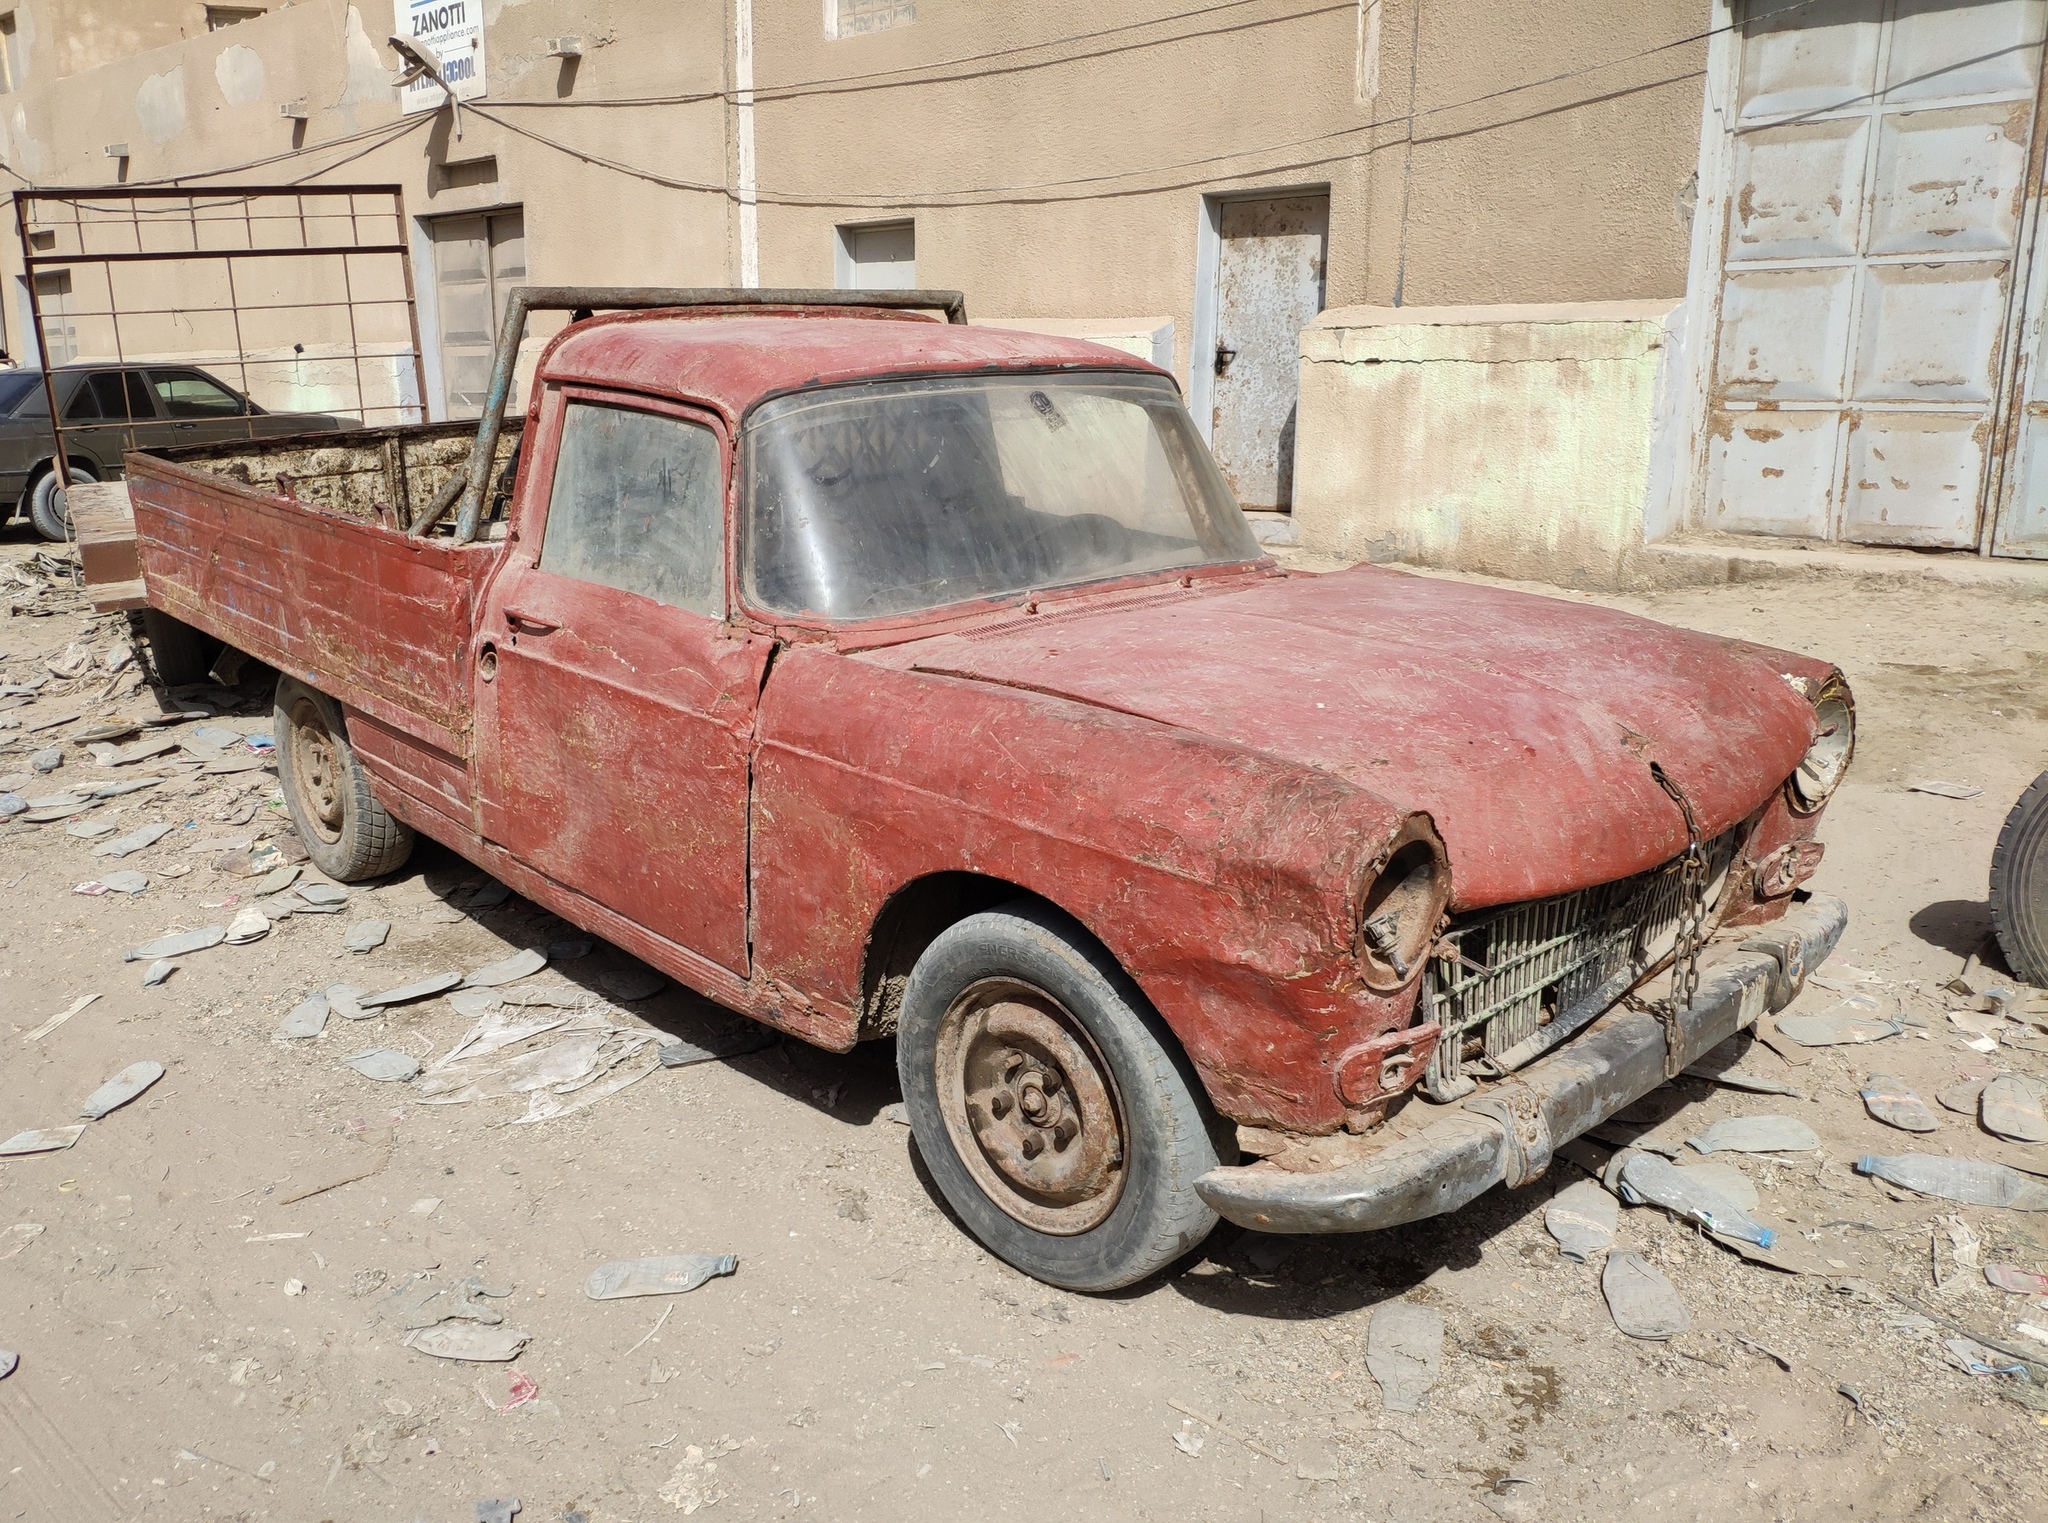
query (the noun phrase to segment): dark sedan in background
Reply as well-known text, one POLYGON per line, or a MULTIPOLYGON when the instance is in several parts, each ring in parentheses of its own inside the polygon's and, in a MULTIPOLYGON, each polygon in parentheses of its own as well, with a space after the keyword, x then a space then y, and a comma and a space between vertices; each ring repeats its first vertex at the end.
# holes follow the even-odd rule
MULTIPOLYGON (((65 450, 73 481, 113 480, 121 477, 123 452, 132 449, 158 450, 189 444, 359 428, 355 420, 323 414, 269 412, 204 371, 192 366, 82 364, 58 368, 53 374, 58 414, 63 423, 65 450)), ((55 442, 42 370, 0 371, 0 524, 27 515, 43 538, 60 541, 69 537, 68 515, 54 473, 55 442)))

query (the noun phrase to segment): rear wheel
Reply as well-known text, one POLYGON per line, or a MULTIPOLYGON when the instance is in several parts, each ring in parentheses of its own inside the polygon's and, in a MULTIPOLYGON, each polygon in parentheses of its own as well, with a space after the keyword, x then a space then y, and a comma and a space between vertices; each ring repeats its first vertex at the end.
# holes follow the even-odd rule
POLYGON ((374 798, 369 780, 350 748, 338 704, 293 679, 278 679, 273 728, 282 791, 298 835, 314 864, 326 875, 341 882, 360 881, 393 872, 407 860, 414 843, 414 832, 394 817, 374 798))
POLYGON ((2044 773, 2023 793, 2008 816, 1993 852, 1989 887, 1995 935, 2014 973, 2029 983, 2048 988, 2048 773, 2044 773))
MULTIPOLYGON (((72 538, 68 507, 59 495, 57 471, 53 465, 45 468, 28 488, 30 515, 34 528, 45 539, 56 543, 72 538)), ((95 483, 99 480, 98 474, 85 467, 73 463, 68 469, 71 484, 95 483)))
POLYGON ((205 682, 220 645, 197 629, 154 607, 147 607, 141 613, 142 633, 148 648, 150 663, 159 681, 173 687, 205 682))
POLYGON ((1107 1291, 1145 1279, 1201 1244, 1218 1220, 1193 1190, 1195 1178, 1235 1154, 1234 1131, 1211 1111, 1190 1063, 1141 992, 1079 925, 1042 905, 1021 901, 965 919, 940 935, 918 960, 906 989, 898 1033, 898 1072, 919 1150, 946 1200, 980 1241, 1007 1263, 1047 1283, 1079 1291, 1107 1291))

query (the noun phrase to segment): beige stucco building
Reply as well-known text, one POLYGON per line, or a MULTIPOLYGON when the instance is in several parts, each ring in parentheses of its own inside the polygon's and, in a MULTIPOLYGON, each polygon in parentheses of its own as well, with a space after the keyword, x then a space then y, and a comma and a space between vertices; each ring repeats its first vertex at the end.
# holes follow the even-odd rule
MULTIPOLYGON (((135 340, 204 363, 230 346, 258 400, 296 406, 364 405, 458 416, 477 406, 494 302, 515 283, 960 287, 974 318, 1095 335, 1171 368, 1247 507, 1292 511, 1267 528, 1332 554, 1415 559, 1590 584, 1636 576, 1645 543, 1723 534, 2048 553, 2048 467, 2027 464, 2037 199, 2043 0, 1818 0, 1799 6, 1707 0, 1591 0, 1573 7, 1474 0, 1053 0, 1030 8, 967 0, 305 0, 217 7, 181 0, 0 0, 0 161, 20 186, 396 185, 392 256, 353 267, 379 307, 350 338, 315 306, 331 276, 277 275, 260 342, 198 315, 135 340), (425 23, 430 38, 481 34, 442 59, 468 101, 456 118, 430 84, 399 97, 390 34, 425 23)), ((131 344, 85 314, 159 300, 47 265, 36 272, 52 354, 90 360, 131 344)), ((37 356, 20 242, 0 238, 7 348, 37 356)), ((37 221, 29 243, 62 253, 62 229, 37 221)), ((191 214, 191 200, 157 204, 157 226, 191 214)))

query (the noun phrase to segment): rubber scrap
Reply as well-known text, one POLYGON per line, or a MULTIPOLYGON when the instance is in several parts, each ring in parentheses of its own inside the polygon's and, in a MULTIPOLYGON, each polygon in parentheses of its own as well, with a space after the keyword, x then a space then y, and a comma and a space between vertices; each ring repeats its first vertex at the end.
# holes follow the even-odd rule
POLYGON ((346 902, 348 895, 346 889, 321 881, 307 879, 296 884, 294 891, 302 900, 317 908, 333 907, 337 908, 346 902))
POLYGON ((67 1149, 73 1145, 85 1129, 83 1124, 23 1131, 0 1143, 0 1157, 22 1156, 67 1149))
POLYGON ((162 1064, 151 1060, 143 1060, 130 1065, 98 1088, 86 1100, 79 1113, 85 1120, 98 1120, 138 1097, 164 1076, 165 1070, 162 1064))
POLYGON ((11 1375, 18 1366, 19 1362, 19 1355, 11 1350, 0 1349, 0 1379, 4 1379, 11 1375))
POLYGON ((471 1321, 451 1321, 410 1333, 403 1344, 417 1352, 438 1358, 478 1362, 507 1362, 517 1357, 530 1340, 530 1335, 504 1326, 491 1326, 471 1321))
POLYGON ((316 991, 298 1004, 280 1024, 277 1035, 284 1040, 299 1040, 317 1037, 323 1032, 330 1012, 329 998, 324 991, 316 991))
POLYGON ((1434 1309, 1398 1299, 1376 1308, 1369 1323, 1366 1360, 1368 1369, 1380 1386, 1384 1405, 1392 1412, 1420 1412, 1440 1375, 1444 1326, 1442 1315, 1434 1309))
POLYGON ((694 1290, 712 1278, 733 1274, 737 1267, 737 1256, 702 1253, 607 1262, 599 1266, 587 1279, 583 1290, 587 1298, 598 1301, 655 1295, 678 1294, 694 1290))
POLYGON ((2019 1075, 2005 1075, 1987 1082, 1981 1097, 1980 1121, 1987 1131, 2011 1141, 2027 1143, 2048 1142, 2048 1115, 2044 1115, 2042 1086, 2038 1081, 2019 1075))
POLYGON ((447 972, 432 975, 383 991, 361 995, 356 1002, 363 1008, 372 1009, 408 1003, 443 993, 461 984, 463 977, 460 973, 447 972))
POLYGON ((1898 1129, 1919 1133, 1939 1130, 1940 1122, 1926 1103, 1901 1080, 1890 1075, 1874 1074, 1868 1077, 1860 1092, 1866 1109, 1875 1120, 1898 1129))
POLYGON ((358 1053, 343 1059, 344 1063, 366 1078, 387 1082, 408 1082, 420 1073, 419 1061, 410 1055, 387 1048, 377 1048, 358 1053))
POLYGON ((1645 1153, 1633 1157, 1621 1172, 1620 1197, 1631 1204, 1657 1204, 1682 1219, 1700 1223, 1719 1235, 1738 1238, 1768 1249, 1776 1239, 1776 1233, 1758 1222, 1693 1171, 1679 1169, 1658 1156, 1645 1153))
POLYGON ((702 1043, 680 1038, 659 1047, 657 1056, 662 1067, 674 1068, 749 1054, 775 1046, 780 1040, 780 1033, 749 1020, 735 1030, 702 1043))
POLYGON ((255 905, 248 905, 241 909, 227 928, 223 941, 230 945, 243 945, 267 936, 272 927, 270 920, 255 905))
POLYGON ((1819 1138, 1811 1127, 1793 1117, 1766 1114, 1725 1119, 1715 1123, 1699 1136, 1688 1140, 1687 1145, 1702 1155, 1725 1151, 1749 1153, 1814 1151, 1819 1148, 1819 1138))
POLYGON ((359 1000, 365 991, 355 985, 335 984, 326 987, 324 991, 330 1013, 345 1019, 362 1020, 376 1018, 376 1011, 362 1009, 359 1000))
POLYGON ((2048 1297, 2048 1275, 2023 1269, 2015 1265, 1996 1263, 1983 1267, 1984 1279, 1994 1287, 2015 1294, 2048 1297))
POLYGON ((1602 1290, 1617 1328, 1626 1335, 1648 1341, 1663 1341, 1690 1328, 1690 1317, 1671 1282, 1638 1252, 1610 1253, 1602 1275, 1602 1290))
POLYGON ((2003 1165, 1976 1160, 1917 1154, 1866 1155, 1857 1159, 1855 1170, 1921 1194, 1962 1204, 2030 1211, 2048 1211, 2048 1184, 2003 1165))
POLYGON ((163 984, 180 965, 171 959, 161 958, 152 962, 144 974, 143 987, 154 987, 163 984))
POLYGON ((1685 1154, 1675 1164, 1687 1174, 1717 1191, 1742 1210, 1754 1216, 1759 1206, 1759 1198, 1755 1186, 1741 1170, 1733 1165, 1685 1154))
POLYGON ((391 925, 387 920, 370 919, 355 923, 346 935, 344 945, 347 950, 359 953, 368 953, 383 945, 390 933, 391 925))
POLYGON ((461 980, 461 987, 469 989, 492 988, 511 983, 541 971, 547 964, 546 954, 533 949, 524 949, 506 958, 471 972, 461 980))
POLYGON ((1870 1015, 1830 1013, 1812 1016, 1778 1017, 1775 1022, 1777 1034, 1805 1048, 1861 1044, 1878 1041, 1900 1034, 1904 1029, 1903 1023, 1870 1015))
POLYGON ((1593 1180, 1581 1180, 1561 1191, 1545 1209, 1545 1227, 1558 1244, 1561 1255, 1582 1263, 1611 1248, 1618 1219, 1618 1208, 1614 1197, 1593 1180))
POLYGON ((186 955, 219 945, 227 936, 227 927, 216 926, 168 935, 125 952, 124 961, 149 961, 186 955))
POLYGON ((1974 1117, 1979 1113, 1982 1095, 1989 1082, 1984 1079, 1974 1079, 1947 1086, 1937 1092, 1937 1101, 1945 1108, 1953 1112, 1974 1117))

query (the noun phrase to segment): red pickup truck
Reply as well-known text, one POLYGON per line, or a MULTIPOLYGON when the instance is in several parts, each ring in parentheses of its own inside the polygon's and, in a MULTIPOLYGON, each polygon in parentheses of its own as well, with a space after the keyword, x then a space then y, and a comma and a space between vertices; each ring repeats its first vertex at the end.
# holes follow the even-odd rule
POLYGON ((343 880, 393 872, 423 831, 550 909, 730 1007, 831 1050, 892 1035, 915 1142, 952 1207, 991 1251, 1052 1284, 1098 1291, 1139 1281, 1199 1245, 1220 1217, 1274 1232, 1392 1227, 1541 1176, 1554 1150, 1792 998, 1844 929, 1841 901, 1802 889, 1820 859, 1813 828, 1854 749, 1851 695, 1828 663, 1575 604, 1378 568, 1295 574, 1264 556, 1164 372, 1088 342, 970 327, 948 294, 526 291, 512 301, 484 422, 129 455, 139 565, 150 607, 276 667, 280 773, 293 820, 318 865, 343 880), (589 307, 541 355, 523 427, 501 421, 527 309, 589 307))

